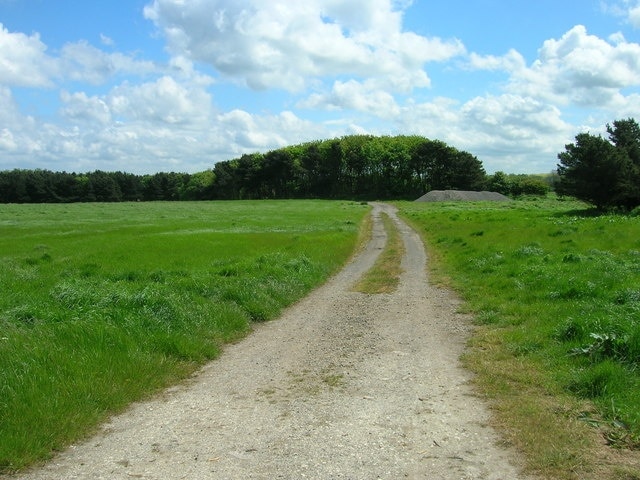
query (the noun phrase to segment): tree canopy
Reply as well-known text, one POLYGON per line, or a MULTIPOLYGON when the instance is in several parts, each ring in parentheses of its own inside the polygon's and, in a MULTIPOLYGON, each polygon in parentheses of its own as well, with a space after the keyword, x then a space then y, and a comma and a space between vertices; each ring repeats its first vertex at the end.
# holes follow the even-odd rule
POLYGON ((613 121, 613 125, 607 125, 608 139, 586 133, 580 133, 575 138, 575 143, 567 144, 564 152, 559 153, 558 173, 560 181, 557 187, 558 193, 572 196, 585 201, 601 209, 616 208, 631 209, 640 205, 640 128, 634 119, 630 119, 613 121))
POLYGON ((415 199, 430 189, 453 189, 476 190, 484 187, 486 174, 481 162, 470 153, 458 150, 440 141, 417 136, 378 137, 366 135, 355 135, 336 139, 312 142, 288 147, 262 154, 245 155, 237 159, 218 163, 214 166, 214 194, 216 198, 250 199, 255 198, 349 198, 372 199, 415 199))

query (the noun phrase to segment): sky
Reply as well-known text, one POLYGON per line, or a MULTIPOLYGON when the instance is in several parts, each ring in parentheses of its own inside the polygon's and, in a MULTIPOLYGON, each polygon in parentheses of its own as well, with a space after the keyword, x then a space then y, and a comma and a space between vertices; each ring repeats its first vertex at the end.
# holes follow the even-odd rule
POLYGON ((212 168, 216 162, 305 142, 356 134, 389 135, 420 135, 472 153, 480 159, 488 173, 548 173, 557 167, 557 154, 581 132, 606 135, 606 125, 618 119, 640 118, 640 0, 32 0, 0 0, 0 170, 19 168, 74 172, 101 170, 141 174, 173 171, 193 173, 212 168))

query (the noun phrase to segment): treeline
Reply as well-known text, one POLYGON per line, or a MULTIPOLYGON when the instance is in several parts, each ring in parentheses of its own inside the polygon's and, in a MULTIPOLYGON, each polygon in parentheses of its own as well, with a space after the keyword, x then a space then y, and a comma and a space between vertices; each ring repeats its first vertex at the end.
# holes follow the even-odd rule
POLYGON ((164 200, 202 200, 212 198, 213 172, 210 170, 195 174, 173 173, 160 173, 143 176, 120 172, 111 172, 97 171, 81 174, 43 170, 28 170, 17 169, 0 172, 0 203, 52 203, 145 201, 164 200))
POLYGON ((492 189, 508 194, 545 193, 548 189, 544 182, 512 177, 500 172, 488 177, 481 162, 470 153, 458 150, 440 141, 417 136, 378 137, 363 135, 354 135, 336 139, 311 142, 262 153, 247 154, 235 159, 216 163, 213 169, 193 174, 179 173, 159 173, 148 175, 98 171, 81 174, 43 170, 14 170, 0 172, 0 203, 15 203, 118 202, 127 201, 297 198, 358 199, 415 199, 430 190, 439 189, 479 190, 492 189))

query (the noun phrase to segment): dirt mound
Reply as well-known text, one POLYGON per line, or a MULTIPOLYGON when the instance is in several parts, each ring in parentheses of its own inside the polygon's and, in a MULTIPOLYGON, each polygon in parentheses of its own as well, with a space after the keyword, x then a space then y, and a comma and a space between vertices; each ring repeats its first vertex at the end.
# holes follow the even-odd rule
POLYGON ((497 192, 481 191, 482 192, 472 191, 446 190, 433 190, 424 195, 416 200, 418 202, 432 202, 455 201, 510 201, 511 199, 497 192))

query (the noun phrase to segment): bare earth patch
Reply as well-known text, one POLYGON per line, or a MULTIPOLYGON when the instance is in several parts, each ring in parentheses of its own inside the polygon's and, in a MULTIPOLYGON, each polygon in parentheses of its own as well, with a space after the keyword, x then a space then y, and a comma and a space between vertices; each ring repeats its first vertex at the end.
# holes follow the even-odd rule
POLYGON ((392 206, 374 204, 374 236, 365 250, 325 285, 285 312, 279 320, 257 326, 249 338, 228 347, 220 358, 206 366, 189 381, 148 402, 138 403, 103 426, 97 435, 57 456, 49 464, 16 477, 22 479, 335 479, 521 479, 516 455, 504 447, 496 433, 488 426, 489 412, 470 386, 470 374, 460 366, 459 359, 470 331, 468 319, 456 312, 458 303, 451 293, 428 284, 424 249, 419 236, 398 218, 392 206), (371 267, 386 241, 380 218, 382 210, 391 216, 400 230, 405 246, 400 285, 394 293, 370 295, 352 291, 353 284, 371 267))

